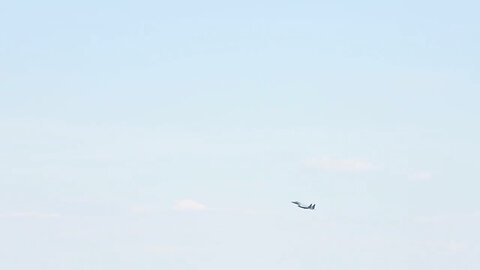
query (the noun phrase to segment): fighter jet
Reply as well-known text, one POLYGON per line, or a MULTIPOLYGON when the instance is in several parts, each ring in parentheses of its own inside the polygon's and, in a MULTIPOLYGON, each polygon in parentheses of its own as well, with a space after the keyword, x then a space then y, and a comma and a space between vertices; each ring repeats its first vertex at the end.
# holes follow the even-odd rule
POLYGON ((292 203, 297 205, 299 207, 305 209, 314 210, 315 208, 315 204, 311 204, 308 206, 305 205, 297 201, 292 201, 292 203))

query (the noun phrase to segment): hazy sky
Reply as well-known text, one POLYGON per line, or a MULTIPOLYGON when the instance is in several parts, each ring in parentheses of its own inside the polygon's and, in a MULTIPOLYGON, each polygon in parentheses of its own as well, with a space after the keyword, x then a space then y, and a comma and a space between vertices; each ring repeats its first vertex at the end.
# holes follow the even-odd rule
POLYGON ((185 270, 264 269, 467 270, 480 269, 480 175, 479 171, 480 105, 480 5, 475 1, 193 1, 19 1, 3 1, 0 7, 0 268, 19 270, 44 269, 52 270, 159 269, 185 270), (296 208, 291 200, 317 204, 315 212, 296 208))

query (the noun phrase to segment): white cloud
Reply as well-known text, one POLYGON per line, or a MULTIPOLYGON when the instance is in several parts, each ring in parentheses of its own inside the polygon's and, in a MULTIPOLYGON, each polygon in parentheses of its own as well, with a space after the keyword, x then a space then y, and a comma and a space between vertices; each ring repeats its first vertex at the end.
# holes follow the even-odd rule
POLYGON ((60 214, 55 213, 35 212, 11 212, 7 213, 0 213, 0 217, 32 217, 51 218, 56 218, 60 217, 60 214))
POLYGON ((430 180, 432 176, 430 172, 422 171, 418 172, 416 172, 412 174, 411 174, 409 178, 413 180, 419 180, 421 181, 430 180))
POLYGON ((185 199, 176 202, 173 207, 174 210, 186 210, 197 211, 206 210, 207 208, 206 206, 202 204, 189 199, 185 199))
POLYGON ((343 171, 370 171, 376 169, 376 167, 370 163, 357 160, 347 159, 342 159, 320 158, 315 158, 307 161, 307 166, 311 168, 317 168, 326 170, 343 171))

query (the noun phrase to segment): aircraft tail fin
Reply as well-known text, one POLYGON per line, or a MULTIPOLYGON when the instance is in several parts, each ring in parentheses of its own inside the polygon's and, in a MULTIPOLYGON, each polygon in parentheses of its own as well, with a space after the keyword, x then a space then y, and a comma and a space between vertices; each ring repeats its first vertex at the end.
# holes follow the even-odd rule
POLYGON ((315 209, 315 205, 314 203, 312 209, 315 209))

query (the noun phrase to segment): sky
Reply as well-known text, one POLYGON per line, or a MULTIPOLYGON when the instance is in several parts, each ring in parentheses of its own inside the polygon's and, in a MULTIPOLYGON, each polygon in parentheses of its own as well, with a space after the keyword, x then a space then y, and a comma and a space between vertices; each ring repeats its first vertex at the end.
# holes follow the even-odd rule
POLYGON ((248 1, 91 1, 1 1, 0 12, 0 269, 39 269, 121 269, 219 270, 224 269, 366 269, 370 270, 403 269, 480 269, 480 203, 479 192, 480 84, 480 34, 479 3, 475 1, 248 1), (315 211, 302 210, 289 202, 316 203, 315 211))

